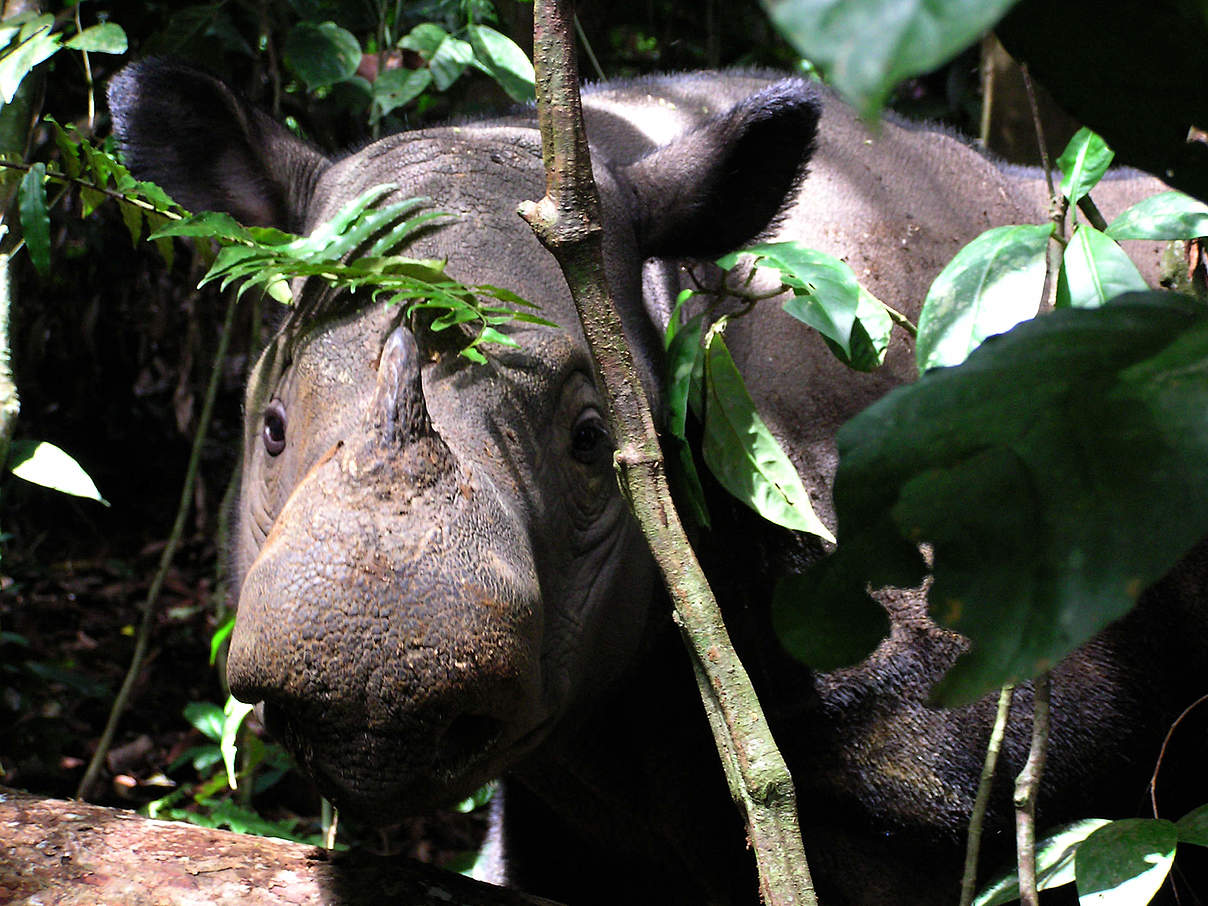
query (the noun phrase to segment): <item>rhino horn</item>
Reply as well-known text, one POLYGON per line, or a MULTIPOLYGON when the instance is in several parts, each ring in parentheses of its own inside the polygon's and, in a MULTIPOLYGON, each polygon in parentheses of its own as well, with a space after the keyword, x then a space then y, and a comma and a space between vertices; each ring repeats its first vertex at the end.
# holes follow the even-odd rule
POLYGON ((393 330, 384 343, 379 363, 376 389, 369 411, 371 435, 384 446, 395 449, 412 444, 422 438, 437 438, 426 407, 422 387, 419 349, 413 334, 401 325, 393 330))

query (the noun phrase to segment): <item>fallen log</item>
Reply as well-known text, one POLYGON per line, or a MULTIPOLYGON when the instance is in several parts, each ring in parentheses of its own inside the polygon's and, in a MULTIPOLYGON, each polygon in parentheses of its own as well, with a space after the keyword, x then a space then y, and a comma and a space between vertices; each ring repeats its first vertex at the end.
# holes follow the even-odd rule
POLYGON ((364 906, 394 903, 410 906, 432 903, 471 906, 551 906, 550 901, 488 885, 416 861, 358 853, 337 853, 297 843, 144 818, 132 812, 73 801, 46 799, 0 786, 0 905, 76 906, 108 904, 127 906, 195 906, 202 904, 253 906, 364 906))

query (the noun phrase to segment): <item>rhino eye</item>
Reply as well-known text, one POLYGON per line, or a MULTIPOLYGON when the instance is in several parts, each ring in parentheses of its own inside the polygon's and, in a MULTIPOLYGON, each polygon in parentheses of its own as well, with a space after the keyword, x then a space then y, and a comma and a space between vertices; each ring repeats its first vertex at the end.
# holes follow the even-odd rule
POLYGON ((580 415, 572 430, 571 447, 572 455, 578 460, 586 464, 592 464, 598 461, 603 454, 611 448, 610 440, 606 424, 598 412, 590 408, 580 415))
POLYGON ((286 443, 286 416, 284 407, 279 400, 273 400, 267 408, 264 415, 263 432, 263 438, 266 451, 270 456, 277 456, 284 450, 286 443))

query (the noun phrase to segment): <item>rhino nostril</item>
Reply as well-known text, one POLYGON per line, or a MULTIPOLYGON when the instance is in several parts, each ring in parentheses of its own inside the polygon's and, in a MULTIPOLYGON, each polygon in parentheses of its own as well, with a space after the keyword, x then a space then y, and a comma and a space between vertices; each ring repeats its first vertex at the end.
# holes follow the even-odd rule
POLYGON ((480 755, 502 735, 503 723, 495 718, 484 715, 464 714, 455 719, 443 733, 439 744, 441 761, 459 761, 465 758, 480 755))

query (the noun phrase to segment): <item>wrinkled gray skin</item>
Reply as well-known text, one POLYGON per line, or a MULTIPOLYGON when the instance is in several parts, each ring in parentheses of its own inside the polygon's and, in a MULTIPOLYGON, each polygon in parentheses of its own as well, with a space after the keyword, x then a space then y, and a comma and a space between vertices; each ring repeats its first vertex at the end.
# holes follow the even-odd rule
MULTIPOLYGON (((226 209, 246 221, 309 230, 363 190, 386 181, 461 217, 417 241, 411 255, 448 258, 448 272, 464 281, 505 286, 536 302, 561 329, 512 327, 520 349, 493 348, 486 366, 456 356, 457 340, 406 322, 394 308, 339 309, 314 286, 301 289, 318 314, 287 321, 254 368, 247 392, 242 484, 232 556, 240 592, 228 677, 240 699, 263 702, 268 724, 342 810, 381 824, 449 802, 502 773, 509 781, 497 819, 510 883, 571 902, 755 903, 752 871, 656 572, 615 484, 602 400, 561 274, 515 213, 518 202, 544 194, 539 142, 529 115, 388 137, 344 158, 328 159, 245 107, 217 82, 190 70, 145 62, 124 70, 109 90, 117 131, 136 174, 159 182, 191 209, 226 209)), ((915 318, 928 283, 959 247, 989 226, 1044 218, 1035 174, 1005 173, 953 137, 886 124, 871 135, 844 106, 796 82, 740 74, 673 77, 598 89, 584 98, 606 225, 608 278, 657 407, 658 335, 679 281, 671 258, 706 258, 743 244, 787 208, 772 231, 844 257, 875 295, 915 318)), ((715 494, 715 525, 699 544, 797 782, 808 854, 826 904, 955 902, 959 838, 972 801, 991 705, 941 712, 921 703, 962 642, 928 623, 919 595, 885 592, 893 634, 865 665, 820 676, 780 654, 768 631, 766 604, 775 577, 821 553, 821 543, 783 533, 715 494)), ((1089 645, 1057 672, 1055 725, 1041 814, 1045 824, 1084 814, 1133 814, 1168 720, 1200 690, 1187 679, 1202 674, 1198 574, 1186 569, 1160 597, 1089 645)), ((913 378, 910 342, 899 339, 884 369, 867 376, 839 366, 818 339, 771 304, 732 325, 726 337, 764 415, 790 450, 827 521, 837 426, 895 385, 913 378)), ((1010 846, 1007 787, 997 792, 986 869, 1010 846)), ((1031 693, 1021 690, 1005 770, 1021 765, 1031 693)), ((1139 176, 1118 183, 1113 194, 1137 196, 1159 186, 1139 176)), ((1144 270, 1155 273, 1155 250, 1136 251, 1144 270)))

